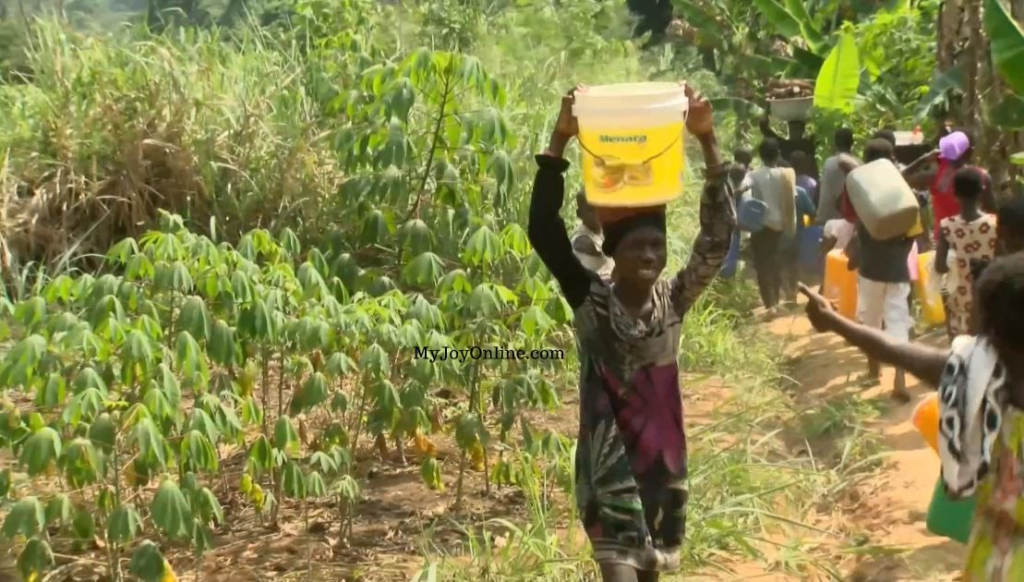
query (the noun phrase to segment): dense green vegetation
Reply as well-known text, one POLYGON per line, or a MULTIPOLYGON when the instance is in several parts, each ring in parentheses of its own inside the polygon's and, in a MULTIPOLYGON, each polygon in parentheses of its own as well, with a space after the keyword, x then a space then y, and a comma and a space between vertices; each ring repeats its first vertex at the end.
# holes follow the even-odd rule
MULTIPOLYGON (((0 474, 6 514, 0 534, 16 543, 18 571, 30 581, 75 555, 111 579, 164 580, 170 571, 199 573, 225 535, 255 521, 254 531, 278 530, 294 521, 310 531, 310 510, 327 508, 339 544, 350 538, 362 504, 377 494, 361 468, 377 456, 392 464, 417 464, 424 492, 458 508, 508 487, 522 492, 524 509, 514 520, 488 520, 455 511, 463 533, 460 544, 424 544, 424 579, 574 579, 587 553, 572 533, 572 439, 546 428, 553 411, 570 416, 575 383, 570 311, 525 239, 524 220, 534 155, 543 145, 560 93, 577 82, 686 79, 716 99, 723 137, 749 142, 768 80, 784 76, 815 78, 843 38, 856 39, 856 66, 830 74, 861 79, 854 95, 823 95, 861 135, 881 127, 926 123, 956 104, 956 84, 933 82, 936 1, 894 2, 880 9, 835 3, 691 1, 676 6, 697 36, 674 36, 641 51, 625 6, 592 0, 479 3, 442 0, 407 6, 363 0, 226 4, 101 4, 9 5, 0 14, 0 191, 6 196, 0 224, 3 270, 0 444, 13 459, 0 474), (413 346, 466 348, 477 344, 565 350, 567 360, 436 362, 414 358, 413 346)), ((844 484, 871 465, 872 442, 850 428, 872 413, 842 402, 794 430, 804 437, 840 440, 834 464, 791 456, 770 421, 794 415, 780 385, 777 346, 747 327, 753 292, 742 282, 720 282, 688 317, 681 359, 689 374, 721 375, 741 389, 720 406, 712 423, 690 432, 694 445, 687 571, 727 567, 729 559, 762 559, 765 538, 790 551, 781 570, 832 572, 827 550, 805 543, 807 508, 838 499, 844 484)), ((685 260, 696 223, 696 189, 672 208, 671 269, 685 260)), ((816 122, 823 133, 840 119, 838 111, 820 110, 816 122)), ((314 577, 312 550, 289 569, 314 577)), ((1001 54, 1017 56, 1010 29, 1001 54)), ((1008 56, 995 62, 1015 74, 1008 56)))

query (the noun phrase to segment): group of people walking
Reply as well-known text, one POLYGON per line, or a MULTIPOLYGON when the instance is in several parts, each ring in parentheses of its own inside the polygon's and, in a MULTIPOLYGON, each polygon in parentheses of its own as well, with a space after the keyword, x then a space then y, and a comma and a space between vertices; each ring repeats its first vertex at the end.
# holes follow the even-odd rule
POLYGON ((935 225, 926 232, 923 218, 909 231, 892 239, 876 240, 862 225, 844 187, 846 176, 864 163, 886 158, 896 164, 893 134, 881 132, 865 144, 862 161, 854 153, 853 133, 845 129, 835 132, 835 153, 825 160, 819 181, 813 138, 804 137, 802 124, 791 125, 788 140, 769 134, 757 149, 761 167, 753 170, 751 150, 738 149, 731 162, 722 158, 708 101, 688 87, 689 110, 685 128, 702 148, 705 178, 700 204, 700 226, 688 264, 669 279, 660 278, 666 263, 666 207, 606 210, 589 205, 584 192, 576 195, 578 226, 570 236, 559 214, 565 196, 566 147, 577 134, 572 92, 565 96, 547 149, 540 156, 530 206, 528 236, 574 311, 580 366, 580 424, 576 458, 576 503, 605 582, 658 581, 660 573, 677 568, 685 532, 687 499, 687 449, 677 360, 682 319, 719 272, 734 240, 737 200, 754 195, 766 205, 763 228, 749 237, 762 300, 770 311, 801 293, 808 297, 807 314, 817 330, 839 334, 864 351, 876 378, 880 362, 899 368, 895 397, 909 399, 902 370, 940 388, 942 401, 943 478, 952 495, 980 493, 974 533, 968 553, 966 580, 1017 580, 1024 567, 1024 456, 1024 309, 1024 205, 1019 198, 1001 205, 996 219, 990 178, 970 163, 970 139, 961 131, 942 136, 936 151, 901 169, 903 177, 933 210, 935 225), (859 276, 857 323, 837 314, 829 301, 799 282, 792 248, 805 221, 823 226, 828 247, 842 249, 859 276), (936 269, 952 278, 947 300, 953 349, 934 349, 911 343, 910 286, 918 244, 936 246, 936 269))

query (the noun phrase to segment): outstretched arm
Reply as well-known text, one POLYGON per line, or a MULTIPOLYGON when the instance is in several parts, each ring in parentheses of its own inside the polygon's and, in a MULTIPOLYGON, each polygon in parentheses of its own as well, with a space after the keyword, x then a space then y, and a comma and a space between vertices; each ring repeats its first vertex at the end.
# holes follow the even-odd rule
POLYGON ((938 387, 945 365, 949 355, 947 351, 919 344, 906 342, 898 342, 879 330, 851 321, 840 315, 834 310, 828 300, 800 283, 800 292, 808 298, 807 315, 816 329, 823 332, 834 332, 861 350, 871 359, 902 368, 929 385, 938 387))
POLYGON ((700 142, 705 163, 706 183, 702 191, 700 211, 700 229, 687 265, 673 278, 671 294, 676 313, 683 316, 718 273, 730 248, 732 234, 736 224, 736 215, 731 191, 726 178, 727 174, 714 131, 711 107, 701 96, 693 95, 690 99, 690 110, 687 123, 688 129, 700 142))

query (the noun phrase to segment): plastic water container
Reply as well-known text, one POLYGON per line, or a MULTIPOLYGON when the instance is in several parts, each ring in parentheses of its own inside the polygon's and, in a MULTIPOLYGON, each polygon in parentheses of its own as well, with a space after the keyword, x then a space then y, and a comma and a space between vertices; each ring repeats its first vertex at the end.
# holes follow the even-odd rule
POLYGON ((916 406, 912 414, 912 423, 917 430, 936 454, 938 453, 939 411, 939 403, 937 391, 929 395, 916 406))
POLYGON ((971 497, 959 500, 953 500, 949 498, 944 489, 940 478, 936 484, 926 517, 926 528, 931 533, 957 541, 963 544, 967 544, 970 538, 976 506, 976 497, 971 497))
POLYGON ((685 150, 685 117, 688 110, 688 99, 683 86, 677 83, 631 83, 580 88, 576 93, 573 112, 578 121, 584 183, 587 200, 595 206, 622 207, 641 207, 662 205, 679 197, 684 192, 685 150))
POLYGON ((822 288, 823 296, 835 303, 838 312, 843 316, 852 320, 856 320, 857 304, 857 272, 848 270, 848 258, 842 251, 837 249, 830 252, 826 258, 824 281, 822 288))
POLYGON ((810 273, 819 273, 822 267, 821 256, 821 248, 823 237, 823 227, 819 226, 805 226, 801 233, 801 238, 799 242, 799 259, 801 267, 806 271, 810 273))
POLYGON ((767 212, 767 204, 746 194, 740 199, 737 211, 737 224, 740 229, 749 232, 759 232, 764 226, 765 219, 767 212))
POLYGON ((919 204, 916 196, 900 172, 890 160, 881 159, 861 166, 850 172, 846 179, 846 188, 851 202, 859 218, 873 238, 877 240, 886 240, 907 235, 916 224, 920 216, 919 204))
POLYGON ((916 297, 921 308, 921 314, 926 323, 930 325, 940 325, 945 323, 946 317, 940 291, 939 276, 935 271, 934 264, 935 251, 918 254, 918 277, 914 285, 916 297))

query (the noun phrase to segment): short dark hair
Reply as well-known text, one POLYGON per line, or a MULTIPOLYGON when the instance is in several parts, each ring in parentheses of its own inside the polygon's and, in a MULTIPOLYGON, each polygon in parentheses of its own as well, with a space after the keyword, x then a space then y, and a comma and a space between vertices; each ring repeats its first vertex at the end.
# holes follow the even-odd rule
POLYGON ((1015 350, 1024 350, 1024 310, 1019 308, 1024 302, 1024 253, 1014 253, 997 259, 985 268, 976 284, 975 293, 978 321, 978 331, 1015 350))
POLYGON ((873 137, 879 139, 884 139, 889 142, 895 149, 896 144, 896 140, 894 132, 889 130, 880 130, 875 133, 873 137))
POLYGON ((854 145, 854 134, 851 129, 843 127, 836 130, 834 136, 835 146, 845 151, 851 151, 854 145))
POLYGON ((774 138, 767 138, 758 146, 758 152, 761 159, 766 162, 773 162, 777 161, 781 154, 780 149, 780 144, 778 140, 774 138))
POLYGON ((984 189, 984 181, 980 172, 973 168, 967 167, 955 172, 953 183, 955 196, 959 198, 973 199, 977 199, 981 194, 984 189))
POLYGON ((865 147, 865 156, 864 154, 865 163, 869 163, 881 159, 892 159, 894 155, 894 148, 891 143, 884 139, 879 138, 875 138, 868 141, 865 147))
POLYGON ((753 154, 750 148, 742 146, 735 149, 733 153, 735 161, 743 164, 748 165, 753 161, 753 154))

